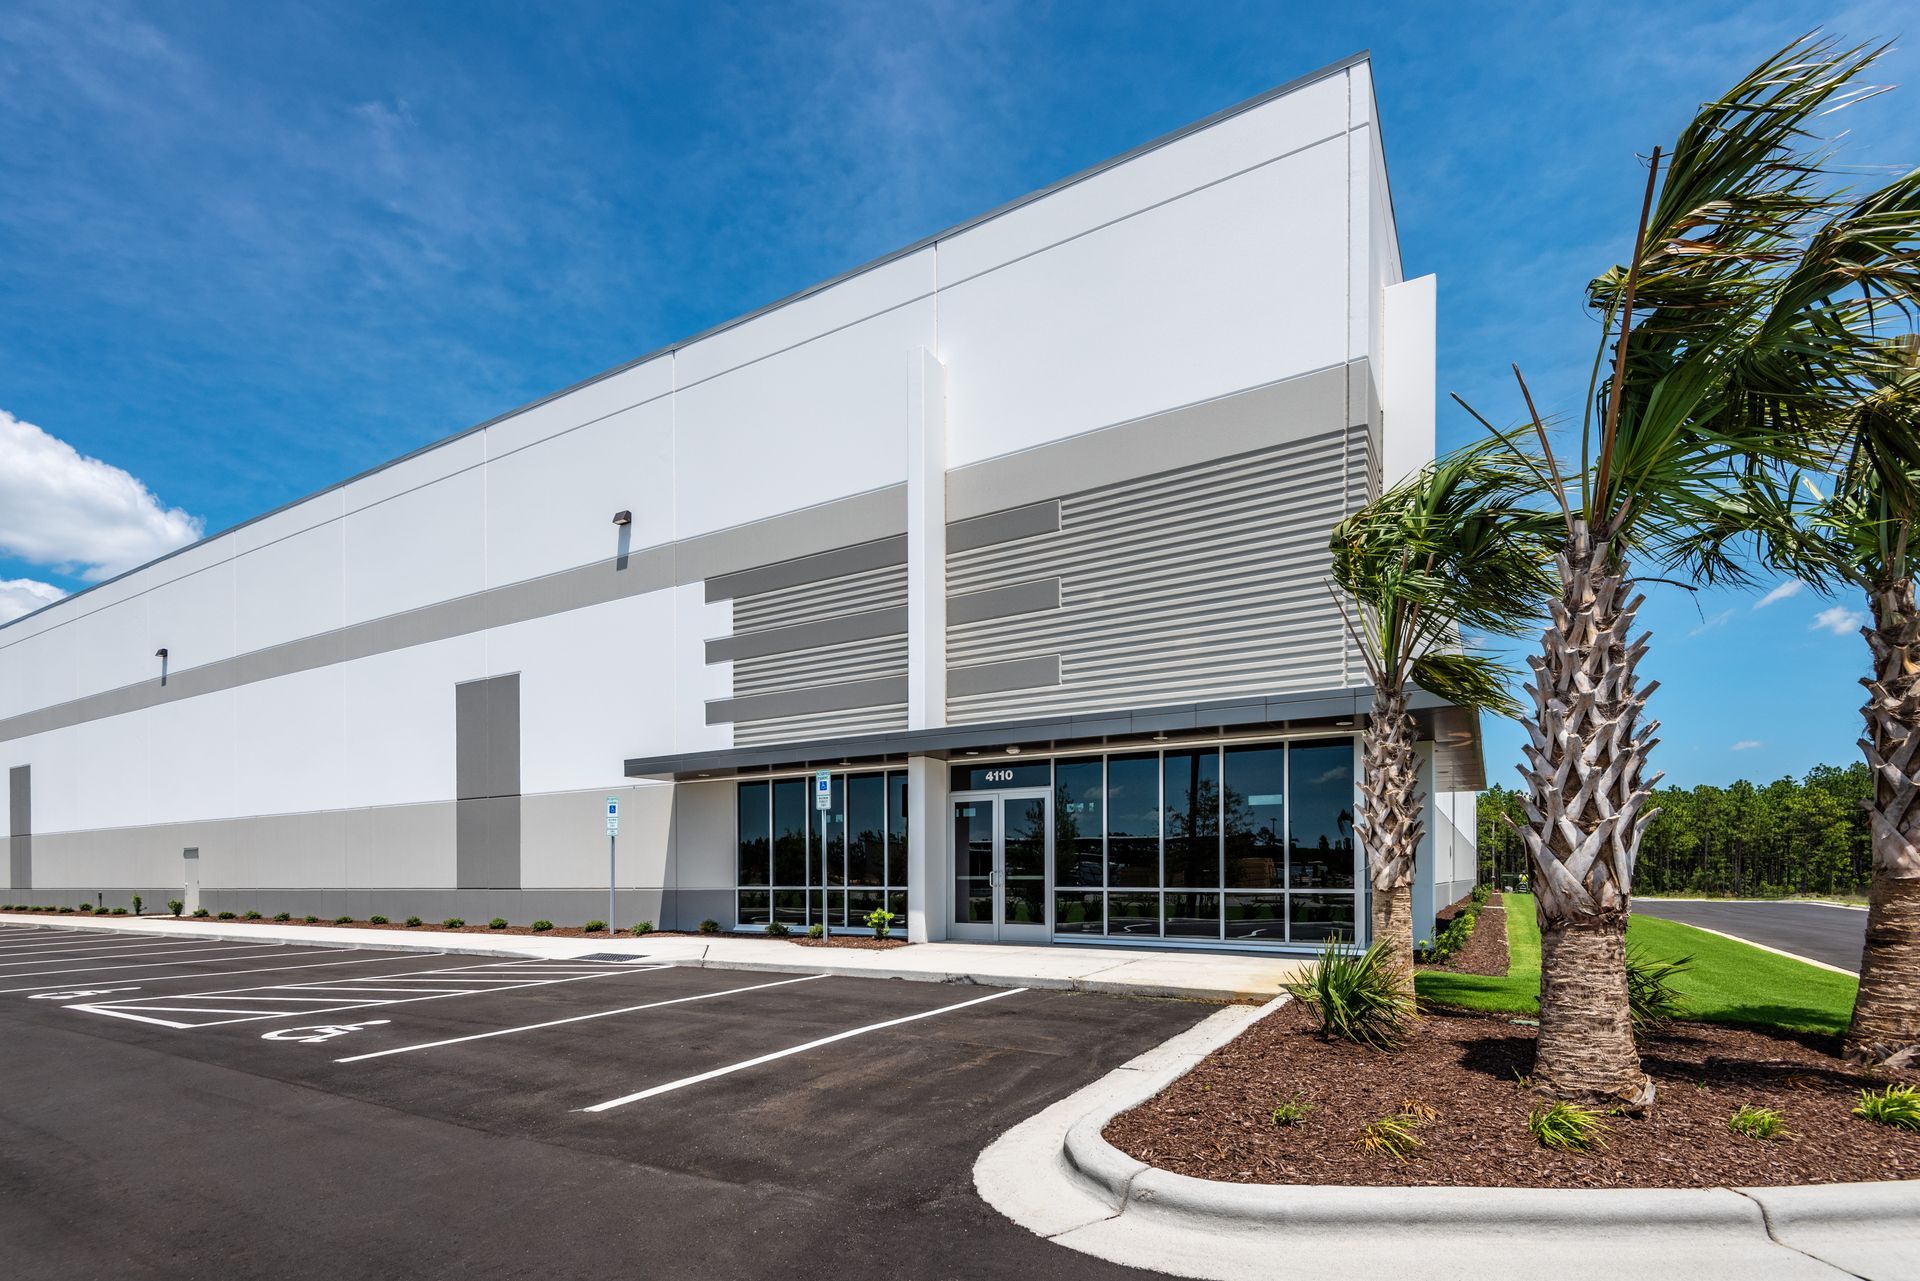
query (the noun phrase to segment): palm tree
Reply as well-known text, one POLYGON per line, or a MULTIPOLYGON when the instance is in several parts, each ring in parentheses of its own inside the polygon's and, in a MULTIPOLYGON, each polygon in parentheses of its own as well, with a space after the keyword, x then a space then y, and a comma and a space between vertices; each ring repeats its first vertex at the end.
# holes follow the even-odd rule
POLYGON ((1356 604, 1352 614, 1341 608, 1375 691, 1363 735, 1364 769, 1357 829, 1367 856, 1373 941, 1384 943, 1410 986, 1414 959, 1411 887, 1425 824, 1408 690, 1414 685, 1460 706, 1512 715, 1520 709, 1507 690, 1508 671, 1493 659, 1460 649, 1462 629, 1517 636, 1539 615, 1548 594, 1546 527, 1538 510, 1526 505, 1511 462, 1494 455, 1495 442, 1484 442, 1429 465, 1339 523, 1331 538, 1333 580, 1356 604))
POLYGON ((1561 467, 1523 381, 1521 386, 1538 443, 1537 484, 1561 514, 1556 594, 1526 691, 1532 701, 1525 758, 1527 845, 1542 936, 1541 1016, 1533 1082, 1553 1096, 1639 1109, 1654 1099, 1633 1040, 1623 957, 1633 871, 1658 776, 1647 771, 1658 725, 1644 714, 1657 683, 1640 680, 1651 636, 1636 633, 1635 559, 1687 570, 1696 581, 1749 581, 1748 566, 1729 553, 1729 531, 1750 528, 1742 496, 1748 476, 1766 468, 1803 466, 1818 459, 1832 423, 1835 390, 1855 385, 1861 364, 1855 323, 1878 302, 1876 281, 1892 272, 1884 245, 1849 228, 1809 132, 1815 118, 1873 91, 1854 84, 1882 50, 1848 49, 1808 38, 1771 57, 1722 98, 1704 105, 1663 161, 1654 151, 1630 261, 1591 282, 1588 304, 1605 320, 1576 466, 1561 467))
MULTIPOLYGON (((1868 920, 1857 998, 1843 1048, 1851 1060, 1900 1068, 1920 1060, 1920 607, 1916 607, 1914 534, 1920 518, 1920 337, 1910 333, 1877 346, 1886 358, 1866 389, 1842 414, 1846 443, 1825 493, 1810 478, 1799 477, 1813 501, 1802 503, 1796 485, 1757 485, 1751 497, 1769 563, 1827 591, 1847 586, 1864 592, 1872 616, 1863 632, 1871 657, 1862 748, 1875 784, 1868 810, 1873 857, 1868 920)), ((1906 241, 1920 246, 1920 232, 1910 209, 1904 214, 1906 241)), ((1920 172, 1904 181, 1920 185, 1920 172)))

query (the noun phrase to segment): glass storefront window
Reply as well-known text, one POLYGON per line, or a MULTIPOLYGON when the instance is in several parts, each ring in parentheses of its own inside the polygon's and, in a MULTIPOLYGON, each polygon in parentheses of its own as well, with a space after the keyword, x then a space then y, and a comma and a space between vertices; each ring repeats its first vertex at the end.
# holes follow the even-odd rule
POLYGON ((1225 854, 1225 885, 1230 888, 1284 888, 1285 861, 1284 856, 1286 773, 1286 749, 1278 744, 1253 747, 1228 747, 1225 752, 1224 798, 1225 854))
POLYGON ((1160 895, 1155 893, 1128 892, 1111 892, 1108 897, 1108 934, 1114 936, 1137 936, 1154 937, 1160 933, 1160 895))
POLYGON ((1355 898, 1351 893, 1327 894, 1295 894, 1290 895, 1290 939, 1295 942, 1320 942, 1336 935, 1348 940, 1356 939, 1354 910, 1355 898))
POLYGON ((1100 758, 1060 761, 1055 768, 1055 860, 1054 883, 1056 887, 1101 887, 1104 882, 1104 771, 1100 758))
POLYGON ((740 886, 765 886, 770 884, 771 852, 768 797, 769 785, 764 782, 740 784, 737 798, 738 820, 737 877, 740 886))
POLYGON ((758 891, 742 891, 738 896, 738 919, 741 924, 766 925, 770 920, 770 895, 766 890, 758 891))
POLYGON ((809 784, 805 779, 780 779, 771 784, 772 799, 773 865, 774 885, 804 886, 810 883, 808 859, 809 784))
POLYGON ((1230 894, 1226 895, 1225 916, 1226 938, 1275 942, 1286 941, 1286 896, 1280 893, 1264 894, 1230 894))
POLYGON ((1355 878, 1353 745, 1349 739, 1293 745, 1290 749, 1289 780, 1292 802, 1289 823, 1289 889, 1353 889, 1355 878))
MULTIPOLYGON (((1221 885, 1219 827, 1220 821, 1219 748, 1164 753, 1165 886, 1212 888, 1221 885)), ((1217 917, 1218 901, 1213 908, 1217 917)))
POLYGON ((880 886, 885 884, 886 870, 885 845, 885 805, 886 777, 880 774, 853 775, 847 784, 847 883, 852 886, 880 886))
MULTIPOLYGON (((1108 757, 1106 798, 1107 820, 1107 884, 1113 888, 1155 886, 1160 884, 1160 764, 1158 752, 1108 757)), ((1158 911, 1152 913, 1156 933, 1158 911)), ((1119 910, 1115 907, 1110 913, 1118 918, 1119 910)))
POLYGON ((1104 906, 1105 895, 1095 892, 1062 892, 1055 895, 1055 933, 1100 935, 1105 932, 1104 906))
MULTIPOLYGON (((904 772, 894 772, 887 775, 886 883, 893 886, 904 886, 908 884, 907 776, 904 772)), ((897 924, 904 928, 904 905, 896 913, 901 919, 897 924)))
POLYGON ((1219 938, 1221 931, 1221 896, 1217 893, 1183 893, 1169 892, 1164 896, 1165 932, 1167 937, 1219 938))

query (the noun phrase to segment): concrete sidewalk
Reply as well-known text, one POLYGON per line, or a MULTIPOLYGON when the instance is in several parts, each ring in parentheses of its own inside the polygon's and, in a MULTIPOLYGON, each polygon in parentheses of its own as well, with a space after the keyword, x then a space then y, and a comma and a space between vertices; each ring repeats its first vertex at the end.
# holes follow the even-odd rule
POLYGON ((190 938, 405 951, 441 951, 494 956, 556 958, 616 952, 696 968, 739 969, 1086 991, 1123 995, 1231 1002, 1267 1002, 1306 965, 1309 958, 1067 945, 1029 946, 964 943, 929 943, 884 950, 800 946, 789 940, 737 935, 561 938, 440 931, 425 927, 406 930, 237 922, 156 916, 100 918, 40 913, 0 913, 0 925, 33 925, 65 930, 177 935, 190 938))

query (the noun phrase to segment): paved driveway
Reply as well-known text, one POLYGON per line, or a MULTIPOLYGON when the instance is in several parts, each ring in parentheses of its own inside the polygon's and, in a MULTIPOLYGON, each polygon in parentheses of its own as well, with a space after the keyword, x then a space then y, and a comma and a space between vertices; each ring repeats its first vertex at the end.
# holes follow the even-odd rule
POLYGON ((1867 914, 1864 910, 1819 903, 1793 901, 1667 900, 1636 897, 1633 901, 1633 912, 1707 928, 1858 973, 1863 948, 1867 914))
POLYGON ((1047 991, 665 966, 643 961, 525 960, 133 938, 0 928, 0 1233, 7 1277, 542 1277, 1120 1278, 1146 1275, 1051 1245, 1003 1219, 975 1196, 969 1172, 978 1151, 1010 1126, 1208 1014, 1206 1005, 1047 991))

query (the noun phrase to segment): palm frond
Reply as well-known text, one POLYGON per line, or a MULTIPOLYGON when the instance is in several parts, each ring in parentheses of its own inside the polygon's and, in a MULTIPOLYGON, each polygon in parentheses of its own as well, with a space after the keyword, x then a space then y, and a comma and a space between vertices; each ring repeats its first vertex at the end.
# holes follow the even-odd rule
POLYGON ((1456 705, 1495 713, 1510 718, 1519 716, 1523 708, 1511 691, 1516 672, 1488 656, 1467 653, 1435 652, 1421 656, 1411 664, 1411 680, 1421 688, 1456 705))

